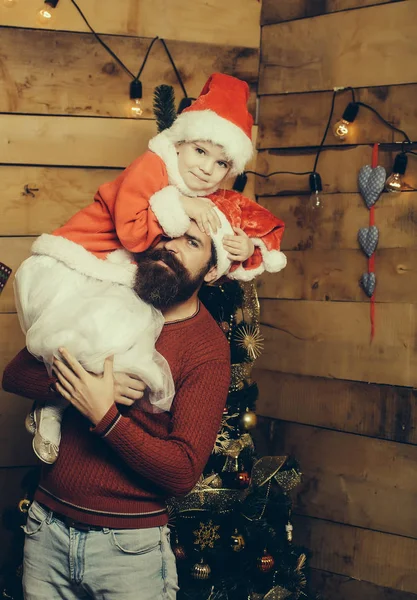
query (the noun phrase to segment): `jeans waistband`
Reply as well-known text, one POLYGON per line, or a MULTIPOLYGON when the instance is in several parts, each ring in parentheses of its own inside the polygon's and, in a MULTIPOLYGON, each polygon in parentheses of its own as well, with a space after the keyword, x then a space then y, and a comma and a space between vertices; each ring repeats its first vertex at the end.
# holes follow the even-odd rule
POLYGON ((104 528, 100 526, 90 525, 89 524, 77 521, 67 516, 57 512, 50 509, 45 505, 41 503, 38 504, 46 511, 50 513, 52 518, 62 523, 68 528, 73 528, 82 531, 86 532, 91 531, 102 531, 104 528))

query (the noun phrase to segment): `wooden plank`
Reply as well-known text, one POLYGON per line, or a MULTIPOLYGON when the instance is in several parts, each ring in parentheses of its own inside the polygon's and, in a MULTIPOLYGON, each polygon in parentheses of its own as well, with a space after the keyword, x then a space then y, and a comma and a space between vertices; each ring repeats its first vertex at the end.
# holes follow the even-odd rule
POLYGON ((269 440, 269 454, 274 455, 288 454, 296 457, 303 473, 303 482, 294 490, 294 512, 310 517, 319 518, 376 531, 417 538, 417 517, 415 509, 417 498, 417 484, 413 476, 417 462, 417 447, 398 443, 292 423, 286 423, 274 429, 275 436, 269 440), (396 510, 401 505, 401 511, 396 510))
POLYGON ((33 238, 27 237, 19 237, 15 238, 0 238, 0 251, 1 261, 11 268, 12 268, 13 272, 0 296, 0 313, 15 312, 15 306, 12 281, 15 273, 22 261, 29 256, 31 246, 33 242, 33 238))
POLYGON ((0 166, 0 179, 3 185, 3 191, 0 197, 0 236, 32 236, 39 235, 44 232, 51 232, 65 223, 74 213, 92 202, 95 193, 100 184, 115 178, 122 171, 111 169, 22 167, 12 166, 0 166))
POLYGON ((417 596, 416 594, 401 591, 377 585, 347 577, 334 574, 327 571, 323 571, 315 569, 311 569, 309 573, 310 589, 322 597, 331 600, 396 600, 416 600, 417 596))
MULTIPOLYGON (((325 202, 325 193, 346 192, 358 192, 357 179, 358 173, 362 166, 371 163, 372 146, 361 145, 355 147, 341 146, 323 151, 320 157, 317 169, 321 176, 323 187, 323 202, 325 202)), ((280 171, 305 172, 312 171, 317 149, 276 150, 258 151, 256 172, 264 174, 280 171)), ((261 195, 297 195, 301 192, 310 193, 308 175, 299 176, 291 175, 275 175, 267 178, 257 177, 256 186, 256 194, 261 195)), ((387 174, 391 174, 395 156, 400 152, 401 148, 396 146, 380 147, 379 156, 379 163, 387 170, 387 174)), ((417 189, 417 169, 413 167, 414 161, 410 158, 410 165, 403 177, 404 189, 417 189)))
POLYGON ((303 545, 312 551, 311 567, 346 576, 402 591, 413 593, 417 593, 417 572, 415 568, 417 561, 417 540, 384 533, 376 532, 306 517, 294 517, 294 541, 303 545))
MULTIPOLYGON (((258 293, 261 298, 334 301, 354 301, 363 302, 368 299, 359 283, 362 274, 368 272, 368 259, 361 250, 309 250, 303 251, 291 251, 286 253, 288 261, 286 268, 279 274, 263 274, 257 281, 258 293)), ((413 303, 417 295, 417 250, 405 248, 378 250, 375 253, 377 285, 375 296, 377 302, 413 303)))
POLYGON ((336 87, 363 87, 414 83, 417 79, 417 64, 414 58, 417 51, 417 38, 414 25, 417 17, 417 4, 413 1, 385 4, 378 6, 315 17, 314 21, 306 19, 262 27, 262 62, 260 72, 260 94, 292 93, 296 92, 330 90, 336 87))
POLYGON ((275 371, 396 385, 417 386, 417 363, 414 342, 416 326, 416 305, 381 303, 376 308, 376 331, 374 340, 370 344, 370 328, 369 303, 293 301, 262 300, 261 305, 262 333, 265 339, 265 350, 257 361, 257 367, 275 371))
MULTIPOLYGON (((294 94, 261 96, 259 108, 259 148, 318 146, 321 142, 329 116, 332 102, 332 92, 316 92, 307 94, 294 94)), ((417 92, 417 84, 355 89, 355 99, 369 105, 379 112, 385 119, 396 127, 405 130, 411 139, 417 139, 417 111, 414 100, 417 92)), ((336 94, 335 105, 330 129, 326 138, 325 145, 375 143, 402 141, 404 137, 383 125, 376 115, 364 107, 360 107, 358 115, 349 128, 349 133, 345 141, 341 142, 333 134, 334 125, 341 117, 352 97, 350 91, 336 94)))
POLYGON ((291 2, 276 2, 276 0, 262 0, 261 25, 273 24, 303 18, 308 18, 330 13, 369 6, 384 4, 390 1, 399 1, 397 0, 300 0, 291 0, 291 2))
MULTIPOLYGON (((0 28, 0 112, 123 117, 129 116, 129 93, 130 77, 92 37, 84 34, 7 28, 0 28)), ((192 97, 197 97, 209 75, 216 70, 247 80, 252 89, 250 107, 254 115, 258 69, 259 50, 253 49, 179 41, 169 42, 169 49, 181 74, 188 94, 192 97)), ((141 79, 143 87, 143 118, 153 118, 153 89, 162 83, 174 86, 177 103, 184 97, 162 44, 157 44, 152 50, 141 79)), ((149 39, 117 36, 106 36, 102 39, 121 57, 128 68, 136 74, 149 45, 149 39)))
POLYGON ((410 444, 417 444, 417 392, 411 388, 304 376, 295 375, 256 368, 253 372, 253 379, 258 383, 259 395, 256 406, 256 413, 265 417, 321 427, 410 444))
POLYGON ((17 164, 117 167, 127 166, 133 159, 146 150, 149 139, 156 134, 156 125, 154 120, 113 119, 89 118, 15 115, 0 115, 0 163, 17 164))
MULTIPOLYGON (((137 36, 152 38, 156 36, 173 40, 231 45, 240 45, 255 48, 259 47, 260 4, 251 0, 229 0, 226 4, 221 0, 197 0, 192 3, 185 3, 181 0, 140 0, 120 0, 116 3, 111 0, 79 0, 78 3, 91 25, 97 33, 137 36)), ((0 5, 0 25, 30 28, 39 27, 36 22, 36 16, 39 6, 35 6, 32 0, 20 0, 11 9, 0 5)), ((58 30, 89 32, 89 30, 71 2, 60 2, 55 12, 54 22, 48 27, 58 30)))
MULTIPOLYGON (((360 228, 368 225, 368 211, 361 196, 353 193, 323 194, 323 202, 320 211, 312 211, 309 196, 263 197, 259 199, 260 204, 282 219, 286 225, 281 250, 325 250, 358 248, 357 235, 360 228)), ((380 232, 378 249, 407 248, 417 248, 417 192, 405 192, 398 195, 385 193, 379 199, 375 207, 375 220, 380 232)))

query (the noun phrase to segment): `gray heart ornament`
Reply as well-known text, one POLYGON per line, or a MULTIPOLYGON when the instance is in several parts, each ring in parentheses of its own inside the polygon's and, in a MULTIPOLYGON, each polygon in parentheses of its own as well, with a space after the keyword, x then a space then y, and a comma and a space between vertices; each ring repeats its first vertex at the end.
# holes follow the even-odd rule
POLYGON ((380 166, 373 168, 369 165, 365 165, 360 170, 358 176, 358 182, 359 190, 369 210, 376 202, 385 187, 386 175, 386 171, 384 167, 380 166))
POLYGON ((377 247, 379 238, 379 230, 377 226, 373 225, 374 226, 360 228, 358 234, 358 241, 361 248, 367 257, 370 258, 375 251, 377 247))
POLYGON ((376 284, 376 278, 375 273, 371 272, 369 273, 364 273, 360 279, 360 283, 364 291, 369 298, 371 298, 372 297, 375 290, 376 284))

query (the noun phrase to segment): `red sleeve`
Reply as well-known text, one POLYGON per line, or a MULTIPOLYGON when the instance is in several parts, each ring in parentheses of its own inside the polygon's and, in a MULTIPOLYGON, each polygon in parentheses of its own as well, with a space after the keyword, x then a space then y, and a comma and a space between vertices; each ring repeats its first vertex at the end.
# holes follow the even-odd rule
POLYGON ((24 347, 17 355, 6 367, 3 374, 2 386, 5 391, 32 399, 38 402, 42 403, 50 399, 55 401, 57 396, 54 385, 57 380, 53 377, 49 377, 44 364, 36 359, 24 347))
POLYGON ((230 380, 230 361, 228 357, 223 361, 212 361, 201 365, 192 370, 185 379, 176 393, 172 414, 172 429, 167 439, 160 439, 151 435, 140 428, 129 418, 122 417, 114 405, 107 414, 93 431, 101 435, 132 469, 164 489, 168 494, 177 496, 186 494, 193 488, 202 472, 212 450, 220 424, 227 397, 230 380))
POLYGON ((162 234, 162 230, 149 204, 151 197, 157 192, 168 185, 168 179, 163 161, 155 153, 147 152, 132 163, 115 181, 101 185, 94 200, 105 202, 114 224, 117 236, 123 246, 131 252, 142 252, 151 246, 158 236, 162 234))

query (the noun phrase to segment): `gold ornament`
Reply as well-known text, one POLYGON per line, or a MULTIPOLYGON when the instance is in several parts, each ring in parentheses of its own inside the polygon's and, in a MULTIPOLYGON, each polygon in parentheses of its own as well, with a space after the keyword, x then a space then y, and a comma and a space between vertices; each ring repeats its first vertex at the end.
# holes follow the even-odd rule
POLYGON ((222 472, 227 472, 231 473, 235 472, 235 473, 239 472, 239 462, 238 457, 228 456, 226 456, 226 460, 222 469, 222 472))
POLYGON ((210 577, 211 571, 211 570, 210 566, 206 563, 205 563, 203 558, 202 557, 200 563, 197 563, 192 567, 191 571, 191 575, 194 579, 201 580, 206 580, 210 577))
POLYGON ((256 426, 257 422, 257 418, 256 414, 248 409, 246 409, 246 411, 241 415, 239 423, 241 428, 245 430, 249 430, 254 428, 256 426))
POLYGON ((231 382, 229 390, 232 392, 239 391, 243 389, 246 383, 250 384, 251 380, 251 372, 253 365, 250 361, 249 363, 237 363, 231 365, 231 382))
POLYGON ((193 545, 199 545, 203 551, 206 546, 214 549, 214 547, 216 540, 220 539, 220 535, 218 533, 220 526, 214 524, 212 520, 211 520, 206 523, 200 522, 200 528, 192 533, 196 536, 196 540, 193 545))
POLYGON ((252 361, 256 360, 261 355, 263 348, 263 343, 264 339, 261 334, 258 326, 243 322, 236 329, 234 336, 237 346, 245 350, 252 361))
POLYGON ((265 595, 263 600, 286 600, 292 594, 288 590, 280 586, 276 586, 273 588, 265 595))
POLYGON ((18 504, 18 510, 22 513, 27 513, 31 504, 31 502, 26 498, 22 499, 21 499, 18 504))
POLYGON ((231 543, 231 547, 234 552, 238 552, 242 551, 245 547, 245 541, 243 537, 236 528, 230 538, 231 543))
POLYGON ((272 477, 276 476, 288 458, 287 456, 266 456, 259 459, 252 468, 251 478, 253 486, 261 487, 270 481, 272 477))
POLYGON ((271 571, 274 566, 275 562, 273 556, 265 549, 262 557, 258 558, 257 561, 257 569, 263 573, 267 573, 271 571))

